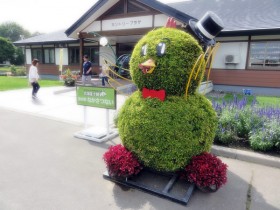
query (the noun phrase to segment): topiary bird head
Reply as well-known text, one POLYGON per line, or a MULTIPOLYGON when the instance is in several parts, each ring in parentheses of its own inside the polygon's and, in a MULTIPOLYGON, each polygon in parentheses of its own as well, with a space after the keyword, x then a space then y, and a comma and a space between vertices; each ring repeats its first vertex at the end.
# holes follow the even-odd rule
POLYGON ((197 40, 184 31, 174 28, 174 21, 169 20, 166 27, 154 30, 145 35, 136 45, 133 51, 130 62, 130 69, 132 78, 139 90, 148 89, 158 91, 164 91, 166 96, 181 96, 185 94, 187 84, 191 75, 196 75, 190 80, 190 84, 188 90, 189 93, 194 93, 202 78, 204 71, 195 70, 192 74, 192 70, 194 65, 203 51, 197 40))

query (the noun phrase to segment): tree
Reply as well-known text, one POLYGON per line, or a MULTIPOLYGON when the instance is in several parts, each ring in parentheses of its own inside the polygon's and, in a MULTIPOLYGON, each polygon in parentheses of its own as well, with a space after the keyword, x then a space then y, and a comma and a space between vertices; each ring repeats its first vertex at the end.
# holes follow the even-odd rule
POLYGON ((12 42, 20 40, 24 38, 29 38, 31 36, 30 32, 26 30, 21 26, 15 22, 7 22, 0 24, 0 37, 4 37, 12 41, 12 42))
POLYGON ((5 61, 9 61, 13 59, 14 58, 15 48, 11 41, 7 40, 6 38, 0 37, 0 63, 3 63, 5 61))
POLYGON ((44 34, 42 33, 41 33, 37 31, 33 33, 32 33, 30 37, 38 36, 39 35, 44 34))
POLYGON ((15 47, 15 51, 14 55, 11 60, 10 59, 11 64, 18 65, 23 65, 24 63, 24 56, 23 49, 20 47, 15 47))

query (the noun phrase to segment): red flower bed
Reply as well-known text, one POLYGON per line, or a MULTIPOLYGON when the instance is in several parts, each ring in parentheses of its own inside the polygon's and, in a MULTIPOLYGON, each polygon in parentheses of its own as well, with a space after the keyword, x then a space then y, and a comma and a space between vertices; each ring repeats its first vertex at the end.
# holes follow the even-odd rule
POLYGON ((218 190, 222 185, 226 183, 227 179, 227 165, 223 163, 220 159, 213 155, 209 153, 205 152, 200 155, 196 156, 193 157, 190 163, 191 164, 188 164, 183 172, 182 177, 189 179, 187 180, 194 183, 199 187, 208 187, 213 185, 217 185, 216 186, 218 190))
POLYGON ((127 177, 134 175, 136 175, 142 170, 143 166, 139 163, 137 158, 129 151, 123 146, 119 144, 115 146, 111 146, 105 154, 104 152, 103 158, 106 164, 110 176, 127 177))

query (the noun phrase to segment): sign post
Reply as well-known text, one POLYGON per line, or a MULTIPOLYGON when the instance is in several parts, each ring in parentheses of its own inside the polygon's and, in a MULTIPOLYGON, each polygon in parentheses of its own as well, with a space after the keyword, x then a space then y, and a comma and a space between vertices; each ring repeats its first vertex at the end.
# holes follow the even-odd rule
POLYGON ((61 48, 59 52, 59 67, 60 75, 62 75, 63 63, 63 49, 61 48))
POLYGON ((100 142, 107 141, 112 139, 119 135, 116 130, 110 130, 109 123, 109 109, 116 109, 116 91, 112 88, 103 87, 83 86, 76 86, 76 91, 77 105, 84 105, 84 123, 85 129, 81 131, 74 134, 74 136, 78 138, 100 142), (87 106, 95 107, 100 108, 106 109, 106 127, 99 127, 87 128, 87 106))

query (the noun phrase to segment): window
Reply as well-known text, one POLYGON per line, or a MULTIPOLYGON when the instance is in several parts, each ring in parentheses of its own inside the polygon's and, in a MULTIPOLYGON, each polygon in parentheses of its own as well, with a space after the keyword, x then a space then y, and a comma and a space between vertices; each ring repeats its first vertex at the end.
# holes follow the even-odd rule
MULTIPOLYGON (((86 47, 85 46, 83 55, 88 55, 89 57, 89 61, 91 61, 93 65, 99 65, 99 52, 98 47, 86 47)), ((79 58, 80 56, 80 51, 78 47, 71 47, 73 48, 69 48, 69 63, 72 64, 79 64, 80 60, 79 58)))
POLYGON ((121 0, 116 4, 115 4, 113 8, 112 8, 103 15, 103 19, 105 17, 107 18, 113 16, 120 16, 121 14, 134 13, 144 13, 142 12, 148 13, 152 11, 151 9, 144 5, 139 3, 134 0, 121 0))
POLYGON ((54 48, 48 48, 42 49, 44 48, 38 48, 34 49, 31 49, 32 59, 36 58, 39 59, 40 63, 47 64, 54 64, 55 62, 55 52, 54 48))
POLYGON ((280 41, 263 41, 259 42, 251 42, 250 51, 249 66, 250 68, 259 69, 272 69, 279 70, 280 64, 280 41))
POLYGON ((117 5, 116 3, 116 7, 115 5, 114 7, 110 12, 109 14, 112 15, 116 15, 125 13, 124 12, 124 1, 120 1, 117 5))
POLYGON ((147 11, 147 9, 136 2, 130 1, 128 1, 127 10, 128 13, 138 12, 142 12, 147 11))
POLYGON ((43 61, 42 57, 43 59, 42 49, 40 48, 36 48, 38 49, 31 49, 32 59, 32 61, 35 57, 36 58, 41 62, 43 62, 43 61))
POLYGON ((47 64, 54 64, 55 62, 55 52, 53 48, 49 48, 51 49, 44 49, 44 63, 47 64))
POLYGON ((85 47, 84 50, 84 54, 88 55, 89 57, 89 61, 91 61, 93 65, 94 65, 98 66, 99 64, 99 52, 98 47, 85 47))
POLYGON ((80 60, 79 59, 80 51, 78 47, 74 48, 69 48, 69 64, 79 64, 80 60))

